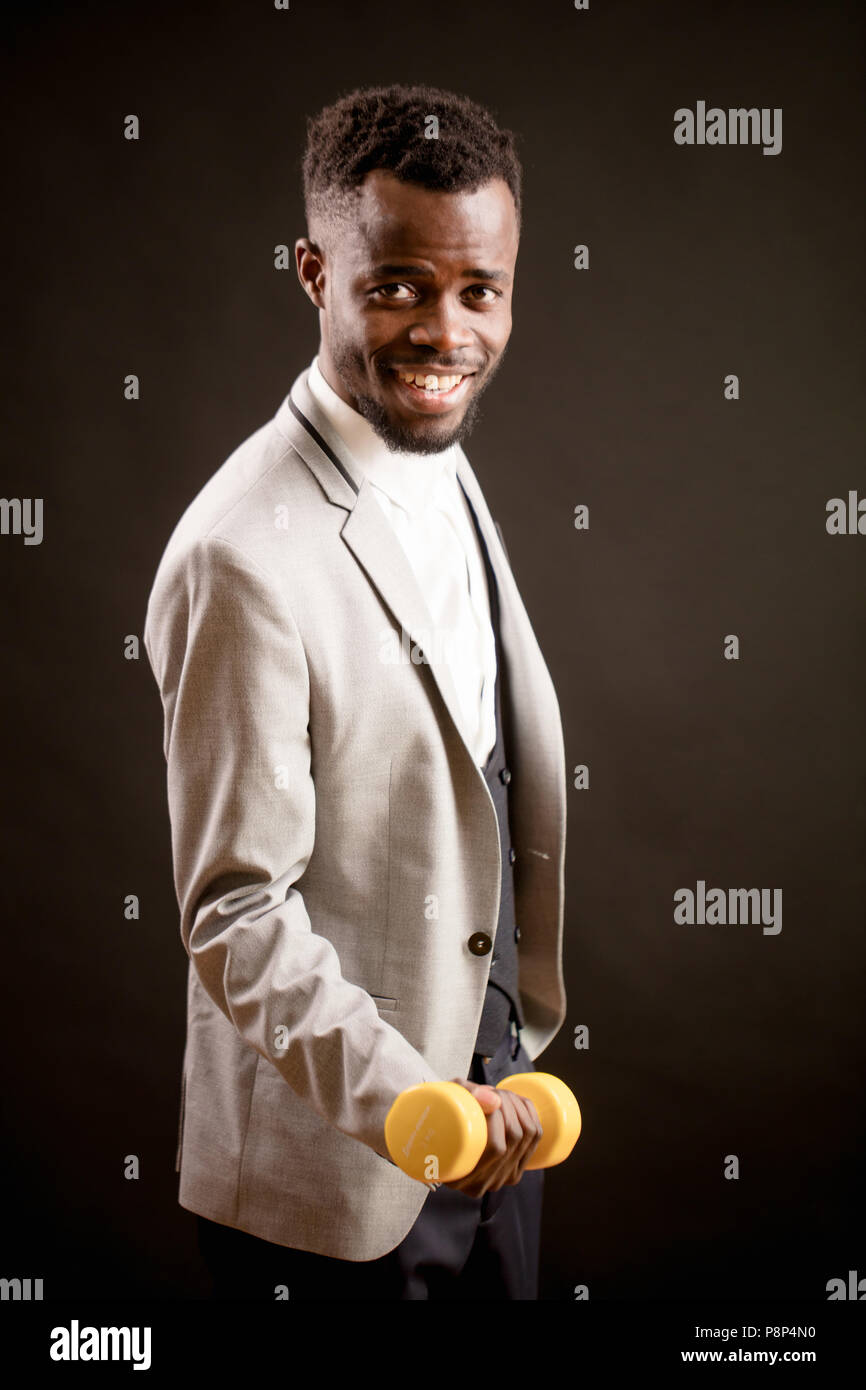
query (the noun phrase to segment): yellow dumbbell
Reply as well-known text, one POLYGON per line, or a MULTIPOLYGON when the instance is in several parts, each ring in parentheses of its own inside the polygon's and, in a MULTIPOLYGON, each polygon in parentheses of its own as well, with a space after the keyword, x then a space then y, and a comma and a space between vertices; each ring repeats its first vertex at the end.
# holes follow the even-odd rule
MULTIPOLYGON (((391 1158, 407 1175, 422 1182, 459 1180, 474 1169, 487 1145, 487 1118, 475 1095, 454 1081, 417 1084, 400 1093, 391 1106, 385 1121, 385 1138, 391 1158)), ((498 1083, 497 1089, 507 1089, 533 1102, 544 1131, 525 1169, 547 1168, 562 1162, 569 1156, 581 1132, 581 1115, 577 1100, 566 1084, 547 1072, 525 1072, 506 1077, 498 1083)))

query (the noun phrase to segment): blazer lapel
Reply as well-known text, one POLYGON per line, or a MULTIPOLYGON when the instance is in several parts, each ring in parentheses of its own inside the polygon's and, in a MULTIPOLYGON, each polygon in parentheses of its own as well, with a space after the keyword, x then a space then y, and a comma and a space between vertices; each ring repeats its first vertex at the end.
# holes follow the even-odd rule
POLYGON ((346 509, 348 513, 340 535, 384 601, 413 649, 416 645, 428 665, 457 732, 474 764, 474 755, 463 737, 459 702, 449 669, 433 639, 433 621, 413 570, 379 503, 369 482, 342 439, 320 409, 307 384, 308 368, 300 375, 274 417, 278 429, 289 440, 313 472, 331 502, 346 509))

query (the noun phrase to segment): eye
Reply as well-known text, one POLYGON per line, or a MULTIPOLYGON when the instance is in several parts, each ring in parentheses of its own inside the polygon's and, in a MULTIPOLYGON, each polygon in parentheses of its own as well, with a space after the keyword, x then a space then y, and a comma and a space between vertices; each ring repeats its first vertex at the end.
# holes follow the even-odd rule
POLYGON ((404 298, 404 296, 399 296, 392 294, 386 293, 387 291, 398 290, 402 290, 411 291, 411 287, 401 282, 394 282, 378 287, 373 290, 373 294, 382 294, 387 299, 392 301, 404 298))
POLYGON ((491 288, 490 286, 482 285, 476 285, 470 287, 467 293, 472 294, 476 291, 480 291, 484 294, 492 295, 492 299, 476 299, 476 302, 483 303, 490 303, 500 296, 500 292, 491 288))

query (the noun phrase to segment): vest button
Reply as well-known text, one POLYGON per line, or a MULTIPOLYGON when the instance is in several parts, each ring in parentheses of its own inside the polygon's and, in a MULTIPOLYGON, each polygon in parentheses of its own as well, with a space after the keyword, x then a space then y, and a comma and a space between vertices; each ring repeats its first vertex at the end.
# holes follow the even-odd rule
POLYGON ((514 930, 514 939, 516 943, 519 943, 521 936, 521 930, 519 925, 515 925, 514 930))
POLYGON ((490 936, 484 933, 474 933, 468 940, 467 944, 471 953, 478 956, 483 956, 490 952, 492 945, 492 940, 490 936))
POLYGON ((500 771, 500 779, 502 783, 507 785, 510 781, 512 776, 511 771, 506 767, 500 771))
POLYGON ((509 851, 509 863, 512 864, 516 861, 516 850, 512 847, 509 851))

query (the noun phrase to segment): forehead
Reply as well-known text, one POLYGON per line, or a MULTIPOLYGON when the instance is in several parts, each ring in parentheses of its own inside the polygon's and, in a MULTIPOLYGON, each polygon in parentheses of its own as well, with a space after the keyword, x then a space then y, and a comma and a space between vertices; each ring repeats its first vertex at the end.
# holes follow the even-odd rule
POLYGON ((498 177, 472 191, 439 192, 399 180, 389 172, 377 170, 367 175, 361 188, 357 208, 357 222, 344 244, 353 261, 374 263, 399 256, 434 260, 467 258, 472 265, 489 262, 512 269, 518 248, 517 213, 506 181, 498 177))

